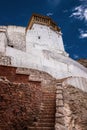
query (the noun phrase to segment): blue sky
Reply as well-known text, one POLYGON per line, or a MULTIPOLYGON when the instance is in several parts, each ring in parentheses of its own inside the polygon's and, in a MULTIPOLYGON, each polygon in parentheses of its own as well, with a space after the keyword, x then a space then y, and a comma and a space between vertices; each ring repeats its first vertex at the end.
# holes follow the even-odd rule
POLYGON ((24 0, 1 0, 0 3, 0 25, 12 25, 27 26, 29 19, 33 12, 34 13, 38 13, 43 15, 47 15, 51 17, 57 24, 61 29, 63 34, 63 38, 65 49, 70 55, 73 59, 86 58, 87 58, 87 0, 24 0))

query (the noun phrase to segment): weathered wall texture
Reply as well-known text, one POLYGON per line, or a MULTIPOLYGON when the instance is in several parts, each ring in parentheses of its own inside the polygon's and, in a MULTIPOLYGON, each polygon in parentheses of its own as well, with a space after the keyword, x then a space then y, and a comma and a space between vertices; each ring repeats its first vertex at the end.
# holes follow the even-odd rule
MULTIPOLYGON (((48 74, 47 73, 36 70, 23 68, 19 68, 8 66, 0 66, 0 118, 1 116, 0 123, 0 129, 3 130, 16 130, 14 129, 21 130, 27 130, 30 125, 31 127, 33 122, 34 124, 39 119, 38 115, 39 115, 41 110, 43 110, 42 100, 43 98, 43 93, 49 91, 49 95, 50 94, 54 93, 53 95, 55 95, 55 90, 56 88, 56 105, 55 124, 55 130, 87 130, 87 93, 79 89, 69 85, 65 84, 63 84, 64 80, 66 81, 66 79, 58 80, 57 80, 53 78, 48 74)), ((54 99, 54 103, 55 105, 55 101, 54 99)), ((49 101, 48 104, 49 106, 49 101)))
POLYGON ((27 52, 30 52, 31 48, 33 49, 34 48, 43 50, 58 51, 60 53, 61 53, 65 52, 63 44, 62 36, 61 33, 54 31, 47 26, 45 26, 38 24, 34 24, 31 30, 27 30, 26 37, 26 44, 27 52))
POLYGON ((56 95, 56 119, 55 130, 87 130, 87 92, 83 92, 83 91, 79 89, 69 85, 62 86, 62 84, 59 84, 55 87, 57 88, 56 95))
POLYGON ((17 68, 16 73, 16 74, 20 74, 21 75, 22 74, 29 75, 29 81, 37 81, 41 82, 41 84, 43 87, 44 89, 46 86, 46 89, 48 85, 50 87, 54 86, 55 82, 56 79, 52 77, 52 76, 45 72, 36 70, 34 69, 21 68, 17 68))
POLYGON ((16 67, 6 66, 1 66, 0 64, 0 76, 2 76, 6 77, 9 81, 19 83, 28 83, 29 81, 29 74, 24 74, 16 73, 17 68, 16 67))
POLYGON ((41 86, 40 83, 36 82, 23 83, 17 84, 18 83, 13 83, 2 77, 0 77, 0 130, 28 130, 28 127, 37 120, 40 109, 42 96, 41 86))
POLYGON ((64 112, 64 99, 63 90, 62 83, 60 82, 56 84, 56 108, 55 121, 55 130, 67 130, 66 126, 65 125, 65 121, 64 117, 65 119, 64 112))
POLYGON ((3 55, 5 55, 7 42, 7 39, 6 35, 4 31, 0 31, 0 53, 3 55))
POLYGON ((0 65, 12 66, 11 65, 11 57, 5 56, 4 57, 1 53, 0 55, 0 65))
POLYGON ((26 49, 26 43, 25 32, 25 28, 24 27, 12 26, 0 26, 0 40, 1 38, 0 43, 1 47, 0 45, 1 48, 0 51, 6 52, 5 51, 4 49, 7 47, 5 46, 11 46, 9 47, 15 48, 19 50, 25 51, 26 49))
POLYGON ((64 102, 65 118, 65 123, 68 129, 71 130, 69 129, 74 130, 72 129, 77 130, 87 130, 87 93, 75 88, 72 86, 65 86, 64 89, 64 102))
MULTIPOLYGON (((48 129, 47 125, 49 126, 49 125, 54 126, 55 117, 54 119, 55 113, 55 88, 53 85, 54 83, 52 77, 46 73, 31 69, 19 68, 8 66, 0 66, 0 130, 30 130, 30 127, 38 124, 41 128, 42 130, 43 126, 45 129, 44 123, 42 122, 39 124, 40 120, 42 121, 42 119, 45 114, 44 121, 46 117, 46 123, 48 120, 48 124, 47 123, 46 126, 48 129), (51 120, 53 121, 52 124, 50 122, 51 112, 52 113, 52 117, 51 120), (40 82, 39 77, 45 77, 41 80, 40 82), (41 83, 42 80, 42 82, 46 82, 45 83, 41 83), (52 111, 49 113, 50 109, 52 111), (36 79, 35 81, 35 77, 37 77, 36 79), (49 101, 49 99, 50 100, 50 104, 49 101), (46 104, 45 102, 46 100, 46 104), (51 109, 50 107, 51 105, 51 109), (31 78, 28 78, 29 77, 31 78), (51 101, 50 99, 51 98, 51 101)), ((34 129, 35 130, 36 126, 34 129)))
POLYGON ((8 26, 7 29, 8 43, 7 45, 17 49, 20 50, 25 51, 26 49, 26 45, 25 32, 25 28, 21 27, 13 26, 8 26))

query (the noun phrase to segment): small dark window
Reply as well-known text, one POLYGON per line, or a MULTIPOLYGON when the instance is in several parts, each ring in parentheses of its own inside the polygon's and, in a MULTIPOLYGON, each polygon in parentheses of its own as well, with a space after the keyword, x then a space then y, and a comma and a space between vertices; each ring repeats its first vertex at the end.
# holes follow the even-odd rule
POLYGON ((39 39, 42 37, 38 36, 38 40, 39 39))
POLYGON ((13 48, 15 46, 11 45, 8 45, 8 46, 13 48))

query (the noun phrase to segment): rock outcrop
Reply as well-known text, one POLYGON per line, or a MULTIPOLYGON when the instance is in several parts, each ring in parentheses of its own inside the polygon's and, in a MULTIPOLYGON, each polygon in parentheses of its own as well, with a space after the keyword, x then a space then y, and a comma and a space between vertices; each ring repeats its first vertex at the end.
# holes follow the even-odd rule
POLYGON ((87 68, 87 59, 79 59, 78 62, 87 68))
POLYGON ((78 89, 73 87, 74 86, 65 86, 63 90, 64 91, 63 95, 64 93, 64 111, 65 119, 64 117, 65 121, 65 125, 67 128, 67 130, 87 130, 87 93, 84 92, 78 89))

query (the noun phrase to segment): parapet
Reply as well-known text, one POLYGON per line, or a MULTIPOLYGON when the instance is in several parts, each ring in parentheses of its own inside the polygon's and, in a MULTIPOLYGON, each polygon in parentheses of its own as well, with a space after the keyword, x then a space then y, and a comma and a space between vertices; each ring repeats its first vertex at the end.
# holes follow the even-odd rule
POLYGON ((60 32, 60 29, 56 24, 51 18, 47 16, 43 16, 38 14, 33 14, 30 19, 30 20, 26 29, 26 32, 29 28, 29 31, 32 27, 34 23, 44 25, 51 27, 54 31, 56 31, 60 32))
POLYGON ((7 31, 7 27, 5 26, 0 26, 0 32, 6 32, 7 31))

